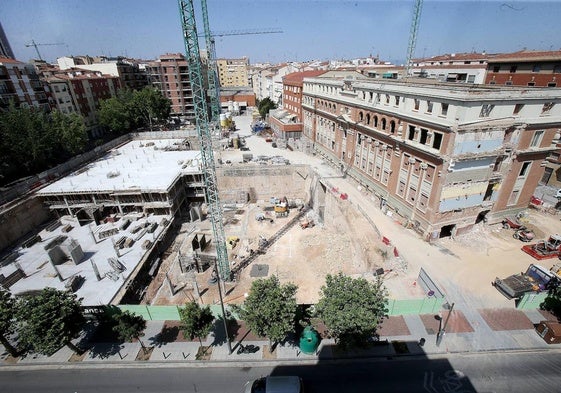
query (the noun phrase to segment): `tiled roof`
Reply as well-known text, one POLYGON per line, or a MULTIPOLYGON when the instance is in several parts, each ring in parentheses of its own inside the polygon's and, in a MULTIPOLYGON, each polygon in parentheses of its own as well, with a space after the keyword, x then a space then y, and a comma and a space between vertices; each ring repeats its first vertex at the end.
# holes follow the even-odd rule
POLYGON ((451 61, 465 61, 484 60, 494 55, 490 55, 485 53, 456 53, 454 54, 447 54, 435 56, 427 58, 419 58, 411 60, 415 63, 420 62, 428 62, 451 61))
POLYGON ((0 57, 0 63, 5 63, 18 64, 26 64, 11 58, 4 57, 0 57))
POLYGON ((291 73, 283 77, 283 82, 298 83, 302 83, 304 78, 309 77, 316 77, 326 72, 322 70, 308 70, 310 71, 306 71, 291 73))
POLYGON ((561 61, 561 51, 538 51, 523 50, 511 53, 497 54, 489 57, 489 62, 511 62, 516 61, 520 62, 531 61, 561 61))

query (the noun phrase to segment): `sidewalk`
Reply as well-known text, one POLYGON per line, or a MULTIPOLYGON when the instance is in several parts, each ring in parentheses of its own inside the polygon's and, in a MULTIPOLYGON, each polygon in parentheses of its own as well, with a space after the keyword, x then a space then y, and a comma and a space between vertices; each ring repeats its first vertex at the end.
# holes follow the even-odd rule
MULTIPOLYGON (((533 325, 547 316, 536 310, 522 311, 508 309, 454 310, 448 321, 446 332, 438 347, 436 343, 439 323, 435 315, 415 315, 393 316, 384 321, 379 332, 381 340, 370 348, 343 351, 337 347, 332 339, 323 339, 314 354, 304 354, 295 343, 279 344, 271 354, 268 341, 256 337, 243 330, 237 333, 239 338, 244 337, 242 345, 254 344, 260 348, 257 352, 249 354, 237 354, 239 340, 232 342, 233 353, 229 354, 228 346, 222 338, 223 332, 212 333, 201 343, 208 348, 206 356, 198 356, 201 344, 197 341, 185 341, 179 331, 171 335, 165 328, 166 321, 148 321, 142 342, 149 350, 146 356, 139 342, 128 343, 108 342, 92 342, 85 336, 75 341, 83 348, 89 348, 82 356, 78 356, 65 346, 50 357, 30 353, 14 360, 0 347, 0 367, 14 365, 22 366, 57 365, 101 364, 107 362, 112 364, 151 363, 180 363, 190 366, 202 365, 215 362, 237 365, 241 362, 312 362, 316 361, 357 358, 391 358, 401 356, 440 356, 454 353, 485 352, 511 350, 542 350, 561 349, 561 345, 547 345, 534 330, 533 325)), ((447 316, 446 311, 442 316, 444 322, 447 316)))

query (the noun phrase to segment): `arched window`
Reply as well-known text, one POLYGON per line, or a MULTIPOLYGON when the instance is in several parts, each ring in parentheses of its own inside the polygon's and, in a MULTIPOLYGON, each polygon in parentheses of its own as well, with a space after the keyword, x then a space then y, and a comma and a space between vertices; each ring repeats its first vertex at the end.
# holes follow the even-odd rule
POLYGON ((364 116, 363 112, 359 112, 359 116, 357 117, 359 117, 359 121, 362 122, 364 120, 364 116))
POLYGON ((393 121, 390 121, 390 131, 392 134, 395 133, 395 121, 391 120, 393 121))
POLYGON ((376 116, 374 116, 374 127, 378 128, 376 127, 378 127, 378 117, 376 116))
POLYGON ((386 128, 386 119, 384 118, 382 118, 381 122, 381 126, 382 130, 385 130, 386 128))
POLYGON ((371 115, 368 113, 366 116, 366 124, 369 125, 370 125, 371 119, 371 115))

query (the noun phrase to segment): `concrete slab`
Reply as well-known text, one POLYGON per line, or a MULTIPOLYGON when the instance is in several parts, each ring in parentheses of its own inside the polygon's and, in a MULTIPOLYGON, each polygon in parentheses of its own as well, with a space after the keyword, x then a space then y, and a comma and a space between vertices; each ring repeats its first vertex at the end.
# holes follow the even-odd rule
POLYGON ((54 362, 57 363, 63 363, 68 361, 74 352, 69 348, 64 346, 51 356, 48 356, 36 353, 30 353, 23 356, 19 359, 18 363, 23 364, 50 363, 54 362))

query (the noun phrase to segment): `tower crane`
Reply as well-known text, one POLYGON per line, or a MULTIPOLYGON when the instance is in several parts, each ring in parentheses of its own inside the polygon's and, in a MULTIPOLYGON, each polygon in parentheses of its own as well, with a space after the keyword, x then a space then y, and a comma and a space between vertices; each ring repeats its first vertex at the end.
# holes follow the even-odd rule
POLYGON ((34 47, 38 56, 39 60, 43 60, 39 51, 38 46, 47 46, 66 45, 63 43, 37 43, 32 39, 31 43, 27 44, 24 45, 27 47, 34 47))
POLYGON ((413 18, 411 23, 411 27, 408 45, 406 61, 405 76, 408 77, 411 71, 412 64, 412 60, 416 44, 417 35, 419 26, 421 13, 423 0, 415 0, 414 8, 413 13, 413 18))
POLYGON ((218 196, 217 181, 212 144, 212 137, 209 127, 208 114, 202 78, 201 61, 195 19, 193 0, 178 0, 185 47, 188 64, 188 69, 192 92, 196 126, 199 139, 203 173, 206 190, 206 197, 209 209, 209 213, 217 252, 217 273, 222 281, 230 280, 230 269, 223 223, 222 207, 218 196))
POLYGON ((211 34, 208 16, 207 5, 206 0, 201 0, 202 12, 204 27, 205 44, 206 46, 208 61, 208 73, 207 73, 210 104, 210 118, 213 130, 214 132, 217 127, 219 121, 220 109, 220 89, 216 61, 215 42, 214 38, 211 34))
POLYGON ((262 29, 235 30, 219 32, 212 32, 210 28, 208 15, 207 0, 201 0, 201 11, 203 19, 204 29, 204 34, 199 34, 198 37, 204 37, 208 60, 208 74, 207 74, 210 105, 210 122, 213 129, 218 126, 220 111, 220 89, 216 59, 215 37, 244 35, 267 34, 282 33, 283 31, 277 28, 262 29))

